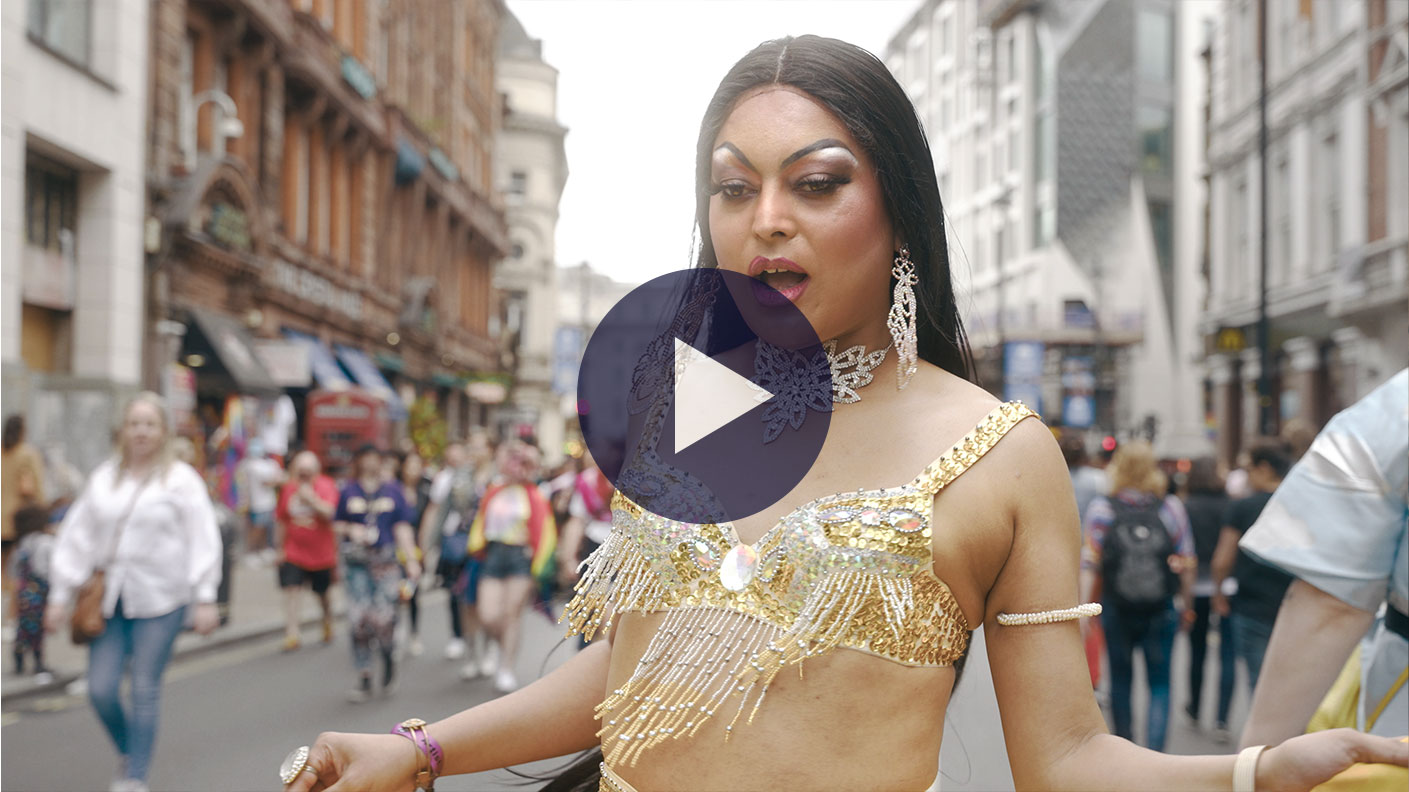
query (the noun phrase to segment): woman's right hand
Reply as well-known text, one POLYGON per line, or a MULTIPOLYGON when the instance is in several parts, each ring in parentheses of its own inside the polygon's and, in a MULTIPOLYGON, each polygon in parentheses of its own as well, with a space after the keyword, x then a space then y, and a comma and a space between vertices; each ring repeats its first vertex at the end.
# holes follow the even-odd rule
POLYGON ((367 790, 382 792, 413 792, 415 776, 420 764, 419 749, 407 738, 392 734, 383 735, 325 732, 319 736, 309 752, 308 764, 318 775, 304 771, 285 788, 286 792, 359 792, 367 790))

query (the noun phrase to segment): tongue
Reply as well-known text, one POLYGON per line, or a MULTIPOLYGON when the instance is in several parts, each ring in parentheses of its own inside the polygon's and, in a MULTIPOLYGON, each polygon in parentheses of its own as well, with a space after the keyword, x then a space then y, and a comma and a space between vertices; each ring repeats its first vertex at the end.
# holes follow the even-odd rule
POLYGON ((778 272, 776 273, 766 273, 761 276, 762 280, 771 288, 778 290, 784 290, 796 286, 808 277, 805 274, 796 272, 778 272))

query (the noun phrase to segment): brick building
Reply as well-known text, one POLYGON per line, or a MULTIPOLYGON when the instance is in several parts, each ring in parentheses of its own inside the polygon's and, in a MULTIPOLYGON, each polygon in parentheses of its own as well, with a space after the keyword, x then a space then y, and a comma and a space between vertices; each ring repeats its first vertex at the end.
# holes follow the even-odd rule
POLYGON ((406 408, 416 397, 433 397, 453 432, 486 420, 485 406, 470 399, 464 386, 475 376, 500 370, 491 315, 497 313, 490 275, 507 248, 503 201, 492 186, 492 157, 502 103, 494 87, 494 48, 504 7, 494 0, 157 0, 151 4, 150 124, 148 137, 149 269, 145 379, 172 392, 178 407, 217 408, 232 393, 258 399, 263 409, 288 394, 302 420, 303 401, 312 390, 362 386, 387 404, 395 436, 404 435, 406 408))

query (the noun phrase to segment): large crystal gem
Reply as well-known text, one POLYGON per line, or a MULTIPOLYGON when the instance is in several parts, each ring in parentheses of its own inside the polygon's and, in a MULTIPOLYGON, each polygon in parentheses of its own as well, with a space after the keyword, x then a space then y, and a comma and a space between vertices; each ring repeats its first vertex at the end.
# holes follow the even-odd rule
POLYGON ((823 522, 831 524, 846 522, 853 518, 853 514, 851 510, 844 508, 835 508, 821 514, 820 518, 823 522))
POLYGON ((900 532, 905 533, 911 533, 920 529, 923 523, 922 516, 913 510, 900 508, 891 510, 887 516, 890 525, 900 532))
POLYGON ((735 592, 741 591, 747 587, 754 577, 758 564, 758 555, 754 548, 746 544, 738 544, 725 555, 719 571, 720 580, 725 589, 735 592))
POLYGON ((859 521, 864 525, 871 527, 875 527, 881 525, 881 515, 878 509, 871 507, 867 507, 862 509, 859 515, 859 521))
POLYGON ((714 571, 718 565, 718 552, 712 544, 703 539, 696 539, 692 544, 692 550, 691 557, 695 564, 704 571, 714 571))

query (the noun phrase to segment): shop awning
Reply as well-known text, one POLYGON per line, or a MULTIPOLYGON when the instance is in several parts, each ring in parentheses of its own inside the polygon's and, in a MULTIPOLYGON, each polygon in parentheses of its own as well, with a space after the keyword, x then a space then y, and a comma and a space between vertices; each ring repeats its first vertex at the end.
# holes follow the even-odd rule
POLYGON ((328 390, 343 390, 351 387, 352 383, 338 364, 332 353, 322 341, 311 335, 285 328, 282 334, 287 338, 304 344, 308 348, 309 364, 317 387, 328 390))
POLYGON ((264 366, 255 349, 253 339, 242 325, 234 319, 206 309, 190 308, 188 313, 197 330, 235 384, 243 392, 251 394, 281 392, 281 387, 264 366))
POLYGON ((381 398, 387 405, 389 418, 393 421, 405 420, 408 416, 408 411, 397 393, 383 376, 371 359, 363 352, 357 348, 339 344, 336 348, 337 355, 347 369, 362 387, 381 398))

